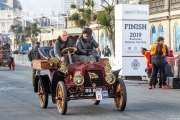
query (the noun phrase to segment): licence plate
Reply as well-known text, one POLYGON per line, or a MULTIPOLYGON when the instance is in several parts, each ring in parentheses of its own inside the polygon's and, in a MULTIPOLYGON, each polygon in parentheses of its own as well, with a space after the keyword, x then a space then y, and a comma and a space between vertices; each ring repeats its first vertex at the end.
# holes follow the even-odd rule
POLYGON ((108 93, 108 91, 107 90, 104 90, 100 91, 96 91, 96 98, 97 100, 101 100, 107 98, 109 98, 108 93))

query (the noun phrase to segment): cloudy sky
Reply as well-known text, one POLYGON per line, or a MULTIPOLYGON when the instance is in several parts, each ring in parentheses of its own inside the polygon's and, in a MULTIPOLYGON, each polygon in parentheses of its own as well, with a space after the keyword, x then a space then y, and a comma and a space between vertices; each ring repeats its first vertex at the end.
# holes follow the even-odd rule
MULTIPOLYGON (((21 6, 22 6, 24 12, 25 6, 25 1, 26 1, 26 12, 27 10, 30 14, 31 15, 41 15, 41 14, 45 15, 50 14, 50 0, 22 0, 18 0, 21 2, 21 6)), ((53 10, 56 14, 57 12, 57 6, 60 2, 62 0, 51 0, 52 2, 52 12, 53 10)))

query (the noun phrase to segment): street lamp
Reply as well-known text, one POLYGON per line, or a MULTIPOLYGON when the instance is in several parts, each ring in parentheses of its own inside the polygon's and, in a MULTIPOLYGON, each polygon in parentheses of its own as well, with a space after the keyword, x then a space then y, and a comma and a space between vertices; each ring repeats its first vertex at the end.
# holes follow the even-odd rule
POLYGON ((84 7, 85 0, 83 0, 83 9, 84 7))

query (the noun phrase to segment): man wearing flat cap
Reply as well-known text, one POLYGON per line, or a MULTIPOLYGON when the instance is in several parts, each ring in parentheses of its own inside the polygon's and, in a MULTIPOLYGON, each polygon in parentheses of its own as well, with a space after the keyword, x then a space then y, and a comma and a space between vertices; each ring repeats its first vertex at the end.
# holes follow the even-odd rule
MULTIPOLYGON (((40 46, 40 42, 36 42, 36 46, 33 48, 32 49, 29 53, 28 56, 29 61, 32 62, 34 60, 42 59, 40 58, 40 54, 38 50, 38 49, 40 46)), ((40 74, 40 70, 34 69, 32 67, 32 83, 34 87, 35 76, 38 74, 39 75, 40 74)))
MULTIPOLYGON (((62 62, 65 62, 67 66, 68 65, 70 64, 70 63, 67 56, 63 56, 61 53, 62 50, 68 47, 72 47, 75 49, 73 49, 75 53, 77 50, 77 49, 74 44, 72 40, 69 38, 68 39, 68 35, 67 31, 63 30, 60 32, 60 37, 59 35, 54 45, 54 53, 57 58, 60 58, 58 59, 62 62)), ((78 62, 78 55, 74 54, 75 55, 71 55, 72 59, 73 64, 74 62, 78 62)))

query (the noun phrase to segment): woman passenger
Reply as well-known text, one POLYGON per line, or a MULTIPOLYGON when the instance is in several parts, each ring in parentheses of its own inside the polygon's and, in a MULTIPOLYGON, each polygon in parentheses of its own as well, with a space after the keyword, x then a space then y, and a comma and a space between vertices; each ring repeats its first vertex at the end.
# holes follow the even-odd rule
POLYGON ((92 30, 89 28, 84 28, 82 32, 82 33, 81 37, 77 40, 77 43, 76 43, 79 54, 79 61, 92 61, 96 62, 96 60, 93 54, 93 50, 94 48, 98 48, 99 46, 99 44, 93 39, 92 34, 92 30))

